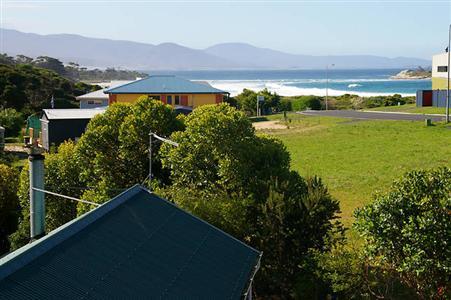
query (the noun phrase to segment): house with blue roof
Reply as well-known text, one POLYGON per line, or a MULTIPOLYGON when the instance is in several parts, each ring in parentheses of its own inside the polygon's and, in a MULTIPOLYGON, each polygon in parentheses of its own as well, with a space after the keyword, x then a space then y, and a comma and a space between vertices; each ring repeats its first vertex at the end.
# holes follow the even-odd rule
POLYGON ((161 101, 168 105, 195 108, 202 105, 209 104, 215 104, 223 102, 224 98, 229 96, 229 93, 215 88, 205 82, 193 81, 188 80, 172 75, 153 75, 130 83, 104 90, 104 94, 108 94, 109 104, 116 103, 132 103, 142 96, 148 96, 161 101))
POLYGON ((0 299, 222 299, 251 299, 252 279, 259 268, 261 253, 217 228, 181 209, 174 204, 156 195, 140 185, 135 185, 112 199, 76 219, 0 259, 0 299))

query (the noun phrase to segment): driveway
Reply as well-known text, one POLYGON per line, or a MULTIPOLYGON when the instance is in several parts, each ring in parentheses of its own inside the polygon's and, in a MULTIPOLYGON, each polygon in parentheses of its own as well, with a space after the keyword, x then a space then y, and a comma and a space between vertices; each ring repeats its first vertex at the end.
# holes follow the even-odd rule
POLYGON ((358 119, 381 120, 390 120, 413 121, 423 121, 427 118, 433 121, 441 121, 445 119, 445 116, 430 115, 416 114, 384 112, 368 112, 349 110, 339 110, 317 111, 309 110, 307 111, 297 112, 300 114, 315 116, 325 116, 338 117, 358 119))

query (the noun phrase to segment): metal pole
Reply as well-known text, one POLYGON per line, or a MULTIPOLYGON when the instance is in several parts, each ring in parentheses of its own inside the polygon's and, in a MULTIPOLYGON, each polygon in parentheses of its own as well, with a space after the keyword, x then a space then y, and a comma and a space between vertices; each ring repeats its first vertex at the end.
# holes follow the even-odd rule
POLYGON ((149 134, 149 174, 148 176, 150 182, 152 179, 152 140, 153 134, 151 131, 149 134))
POLYGON ((31 147, 29 155, 29 164, 30 206, 30 235, 31 239, 36 239, 44 235, 45 231, 45 198, 44 194, 35 189, 44 189, 44 156, 37 150, 31 147))
POLYGON ((447 88, 446 107, 446 118, 445 122, 447 123, 450 121, 449 116, 449 111, 450 93, 450 55, 451 47, 450 49, 451 43, 451 23, 449 26, 448 46, 448 57, 447 76, 447 88))
POLYGON ((326 112, 328 109, 328 63, 326 66, 326 93, 325 106, 326 112))
POLYGON ((258 118, 259 114, 259 99, 257 95, 257 106, 256 115, 258 118))

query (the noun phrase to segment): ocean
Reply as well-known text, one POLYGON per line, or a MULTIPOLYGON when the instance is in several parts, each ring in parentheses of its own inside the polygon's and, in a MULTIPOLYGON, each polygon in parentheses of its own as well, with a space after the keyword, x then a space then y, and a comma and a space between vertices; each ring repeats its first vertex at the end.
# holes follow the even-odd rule
MULTIPOLYGON (((326 94, 326 70, 233 70, 229 71, 169 71, 147 72, 150 74, 173 74, 191 80, 199 80, 206 81, 214 87, 230 92, 232 96, 237 95, 245 88, 257 91, 266 88, 271 91, 283 96, 306 95, 315 95, 322 96, 326 94)), ((363 96, 369 96, 399 94, 406 96, 415 95, 417 90, 426 89, 431 89, 431 79, 417 80, 398 80, 390 79, 390 77, 400 72, 402 69, 345 70, 329 69, 328 74, 328 94, 332 96, 342 95, 348 93, 363 96)))

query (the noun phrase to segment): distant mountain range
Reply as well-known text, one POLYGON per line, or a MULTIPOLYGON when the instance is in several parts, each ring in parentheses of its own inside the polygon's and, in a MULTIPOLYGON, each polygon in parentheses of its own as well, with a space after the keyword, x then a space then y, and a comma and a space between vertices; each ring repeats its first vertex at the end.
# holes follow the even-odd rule
POLYGON ((427 67, 432 64, 429 60, 407 57, 400 57, 392 58, 369 55, 352 55, 320 56, 291 54, 265 48, 260 48, 244 43, 228 43, 218 44, 205 49, 193 49, 173 43, 164 43, 156 45, 127 41, 92 38, 69 34, 62 34, 42 35, 31 33, 26 33, 9 29, 0 29, 3 39, 2 51, 10 55, 16 55, 21 54, 32 57, 43 55, 57 58, 65 62, 76 62, 83 66, 103 68, 108 67, 117 67, 139 70, 215 70, 238 69, 322 69, 329 63, 340 69, 405 68, 427 67))

